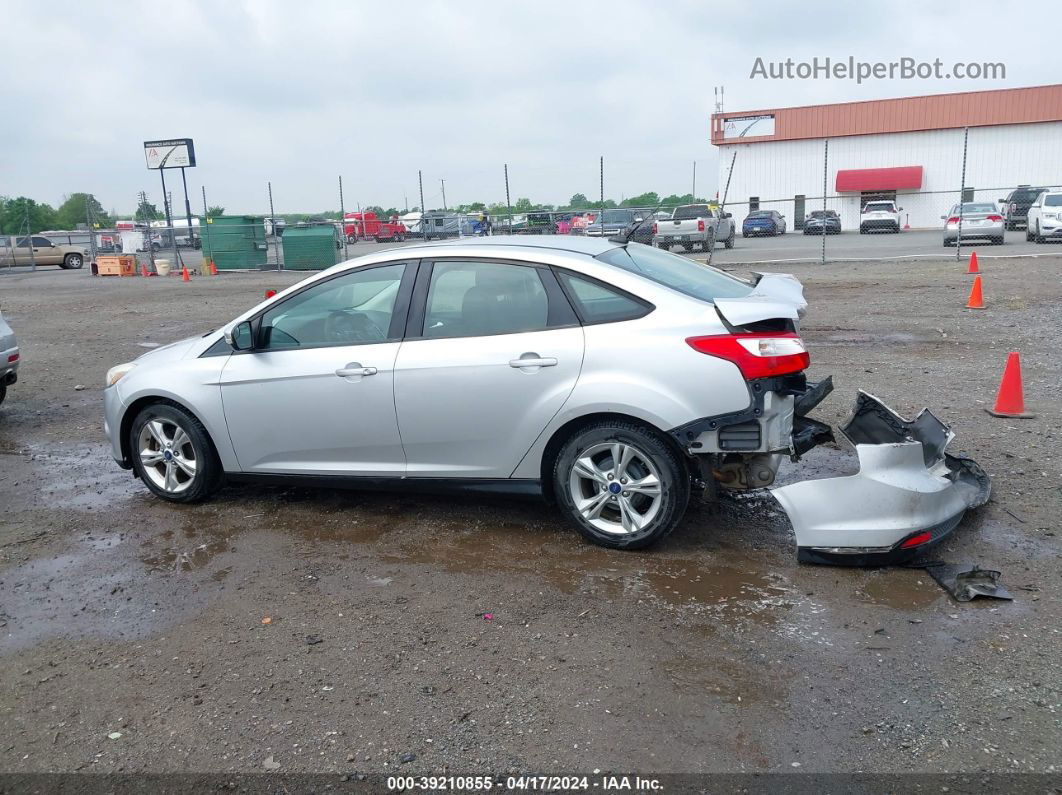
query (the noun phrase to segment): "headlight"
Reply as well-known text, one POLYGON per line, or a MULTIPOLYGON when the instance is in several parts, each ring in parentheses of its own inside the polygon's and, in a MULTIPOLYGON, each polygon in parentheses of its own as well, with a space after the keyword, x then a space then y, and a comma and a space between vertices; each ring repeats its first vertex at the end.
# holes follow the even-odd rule
POLYGON ((107 371, 106 378, 106 382, 105 386, 109 387, 115 384, 135 367, 135 363, 124 363, 111 368, 107 371))

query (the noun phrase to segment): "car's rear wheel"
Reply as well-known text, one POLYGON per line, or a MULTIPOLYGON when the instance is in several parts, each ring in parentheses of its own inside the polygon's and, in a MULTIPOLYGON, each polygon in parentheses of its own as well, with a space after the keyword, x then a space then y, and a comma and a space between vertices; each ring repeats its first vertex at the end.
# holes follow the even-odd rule
POLYGON ((0 404, 2 404, 6 398, 7 386, 6 384, 0 383, 0 404))
POLYGON ((684 251, 687 252, 692 252, 694 247, 693 244, 689 243, 682 243, 681 245, 684 251))
POLYGON ((1037 221, 1035 230, 1033 235, 1033 239, 1037 244, 1041 244, 1046 241, 1041 233, 1039 221, 1037 221))
POLYGON ((61 265, 61 268, 66 269, 79 269, 83 267, 84 261, 82 255, 72 253, 65 256, 61 265))
POLYGON ((168 403, 157 403, 142 409, 132 423, 129 439, 130 454, 135 472, 155 495, 172 502, 189 503, 206 499, 220 488, 223 475, 220 461, 207 432, 199 420, 179 406, 168 403))
POLYGON ((561 448, 554 467, 553 484, 559 506, 581 535, 596 544, 617 549, 639 549, 658 542, 672 531, 682 519, 688 503, 690 491, 689 475, 676 454, 658 434, 636 424, 619 421, 606 421, 586 427, 574 434, 561 448))

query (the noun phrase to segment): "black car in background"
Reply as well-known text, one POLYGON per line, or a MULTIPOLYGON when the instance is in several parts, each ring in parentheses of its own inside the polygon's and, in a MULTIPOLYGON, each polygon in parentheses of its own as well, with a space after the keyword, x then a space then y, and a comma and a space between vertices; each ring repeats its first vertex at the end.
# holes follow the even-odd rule
POLYGON ((825 224, 823 220, 824 211, 813 211, 807 215, 804 223, 803 234, 807 235, 814 234, 822 234, 825 229, 825 234, 839 234, 841 231, 841 222, 838 213, 833 210, 825 210, 825 224))
POLYGON ((1024 229, 1027 225, 1027 216, 1029 208, 1041 193, 1049 188, 1045 187, 1020 186, 1005 197, 999 200, 1005 221, 1004 226, 1006 230, 1024 229))

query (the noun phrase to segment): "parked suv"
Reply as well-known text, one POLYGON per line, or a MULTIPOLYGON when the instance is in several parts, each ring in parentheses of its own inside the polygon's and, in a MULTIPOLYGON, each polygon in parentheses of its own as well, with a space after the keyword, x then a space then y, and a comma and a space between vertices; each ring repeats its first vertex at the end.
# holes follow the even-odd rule
POLYGON ((88 256, 88 250, 82 246, 57 244, 40 235, 18 237, 12 236, 0 236, 0 264, 27 266, 32 264, 41 265, 57 265, 63 269, 81 269, 88 256))
POLYGON ((860 234, 879 231, 898 233, 901 227, 901 217, 902 207, 897 207, 894 201, 872 201, 865 205, 860 215, 860 234))
POLYGON ((1041 193, 1028 209, 1027 218, 1026 240, 1041 243, 1051 240, 1062 239, 1062 191, 1050 190, 1041 193))
POLYGON ((1029 208, 1041 193, 1049 188, 1026 186, 1020 186, 999 200, 1004 217, 1006 230, 1012 231, 1021 228, 1027 228, 1027 216, 1029 208))

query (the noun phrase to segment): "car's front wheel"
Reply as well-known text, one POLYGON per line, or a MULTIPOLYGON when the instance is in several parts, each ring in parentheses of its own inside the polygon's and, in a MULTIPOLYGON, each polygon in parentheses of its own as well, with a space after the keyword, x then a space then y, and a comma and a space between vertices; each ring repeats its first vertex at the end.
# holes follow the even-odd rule
POLYGON ((690 485, 688 472, 676 454, 658 434, 636 424, 620 421, 606 421, 586 427, 574 434, 561 448, 554 467, 553 485, 558 504, 579 533, 596 544, 617 549, 639 549, 654 544, 669 534, 681 521, 689 501, 690 485))
POLYGON ((169 501, 187 503, 200 501, 209 497, 220 487, 222 479, 221 463, 206 430, 197 418, 179 406, 169 403, 156 403, 141 410, 134 420, 130 429, 129 446, 132 461, 136 474, 155 495, 169 501))
POLYGON ((79 269, 83 267, 84 262, 83 257, 79 254, 66 254, 60 268, 67 269, 79 269))

